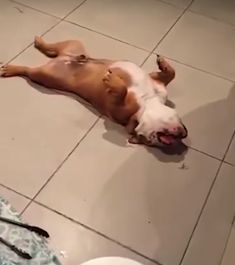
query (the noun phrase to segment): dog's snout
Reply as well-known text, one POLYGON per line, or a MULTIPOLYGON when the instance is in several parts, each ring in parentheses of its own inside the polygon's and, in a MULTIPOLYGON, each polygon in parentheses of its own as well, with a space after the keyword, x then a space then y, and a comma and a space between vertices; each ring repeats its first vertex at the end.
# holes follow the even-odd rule
POLYGON ((177 137, 182 139, 187 137, 188 133, 187 129, 183 123, 179 124, 181 125, 177 125, 173 127, 169 130, 166 130, 165 132, 173 135, 177 136, 177 137))
POLYGON ((180 138, 186 138, 188 135, 188 131, 185 125, 184 124, 180 124, 182 125, 178 127, 179 134, 180 138))

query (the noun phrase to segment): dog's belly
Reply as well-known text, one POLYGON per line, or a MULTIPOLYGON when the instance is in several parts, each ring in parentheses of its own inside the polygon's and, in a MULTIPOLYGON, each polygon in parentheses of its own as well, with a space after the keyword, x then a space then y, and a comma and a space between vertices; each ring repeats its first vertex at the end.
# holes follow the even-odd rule
POLYGON ((102 113, 105 105, 106 96, 105 87, 102 79, 105 75, 107 71, 109 66, 113 62, 108 60, 103 60, 92 62, 80 63, 76 61, 72 61, 70 57, 65 56, 56 58, 48 62, 43 71, 46 73, 42 83, 45 86, 52 88, 75 93, 89 102, 97 108, 102 113))
POLYGON ((128 93, 124 104, 116 105, 110 98, 110 96, 107 92, 107 88, 103 80, 104 76, 106 75, 108 70, 113 63, 113 61, 107 60, 92 59, 91 61, 87 61, 83 63, 73 60, 67 56, 61 56, 49 61, 47 65, 43 66, 43 74, 40 83, 48 87, 61 90, 75 93, 90 103, 102 114, 123 125, 127 123, 131 115, 133 115, 138 107, 133 99, 133 93, 128 93))

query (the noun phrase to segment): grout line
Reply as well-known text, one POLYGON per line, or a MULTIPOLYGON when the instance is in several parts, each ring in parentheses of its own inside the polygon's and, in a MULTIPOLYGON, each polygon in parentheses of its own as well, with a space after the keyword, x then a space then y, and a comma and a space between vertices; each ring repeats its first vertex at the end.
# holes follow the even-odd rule
POLYGON ((223 161, 221 161, 218 168, 214 178, 210 187, 207 195, 201 209, 195 224, 193 228, 192 233, 191 233, 185 249, 179 263, 179 265, 181 265, 185 257, 190 245, 192 239, 200 221, 201 217, 206 206, 211 193, 218 176, 221 168, 223 164, 223 161))
MULTIPOLYGON (((17 54, 5 63, 5 64, 9 64, 10 63, 17 58, 28 49, 34 44, 34 41, 33 41, 17 54)), ((47 30, 43 33, 40 35, 43 36, 53 29, 54 28, 59 24, 60 24, 62 20, 59 21, 55 24, 52 26, 47 30)))
POLYGON ((24 212, 31 204, 41 192, 52 179, 56 174, 62 167, 70 157, 77 148, 87 136, 95 126, 98 122, 99 121, 101 116, 100 115, 92 125, 85 133, 77 143, 67 155, 63 160, 56 168, 54 171, 45 182, 33 197, 30 202, 26 206, 21 213, 22 215, 24 212))
POLYGON ((33 45, 33 42, 32 42, 28 45, 22 50, 10 59, 6 62, 2 63, 5 65, 10 63, 14 60, 29 48, 33 45))
POLYGON ((59 215, 60 216, 69 220, 77 225, 78 225, 89 231, 94 233, 124 248, 136 254, 141 257, 154 263, 158 265, 162 265, 161 263, 153 259, 148 257, 144 254, 140 253, 140 252, 135 250, 131 247, 120 242, 108 236, 89 226, 70 217, 65 214, 58 211, 44 204, 37 201, 34 201, 34 203, 50 211, 59 215))
MULTIPOLYGON (((212 158, 216 160, 224 163, 233 167, 235 167, 235 165, 234 164, 224 160, 225 159, 224 156, 224 154, 222 158, 219 158, 215 156, 205 152, 205 151, 200 150, 192 146, 186 146, 190 149, 193 150, 202 154, 208 157, 212 158)), ((230 139, 229 143, 230 144, 231 144, 230 142, 232 142, 230 139)), ((227 151, 227 148, 226 149, 227 151)))
POLYGON ((71 14, 76 10, 82 6, 87 0, 83 0, 80 4, 67 13, 62 19, 63 20, 64 20, 71 14))
POLYGON ((191 0, 191 2, 185 7, 187 8, 184 8, 182 12, 179 16, 167 31, 158 42, 155 46, 150 53, 143 62, 141 66, 143 66, 143 65, 149 58, 154 52, 157 48, 170 32, 175 26, 182 17, 186 12, 193 2, 195 0, 191 0))
MULTIPOLYGON (((214 156, 202 151, 195 148, 191 146, 186 146, 190 149, 200 153, 204 155, 212 158, 218 161, 223 162, 223 163, 233 167, 235 167, 235 165, 231 163, 226 161, 222 161, 222 160, 214 156)), ((0 187, 2 187, 21 196, 31 201, 34 199, 30 197, 29 196, 22 193, 2 183, 0 183, 0 187)), ((81 101, 80 103, 82 104, 81 101)), ((29 203, 31 203, 30 201, 29 203)))
MULTIPOLYGON (((203 212, 206 206, 212 190, 219 174, 221 168, 224 163, 230 164, 224 160, 229 149, 235 134, 235 131, 226 150, 222 160, 203 152, 193 148, 189 147, 190 148, 220 161, 221 161, 215 176, 201 210, 185 250, 181 259, 180 263, 181 265, 186 254, 190 244, 191 240, 198 225, 203 212)), ((63 165, 72 154, 74 151, 85 138, 97 123, 99 121, 99 117, 93 125, 75 146, 69 154, 57 168, 54 172, 48 179, 41 188, 22 211, 21 213, 22 215, 25 211, 31 204, 43 189, 63 165)), ((136 251, 129 247, 124 245, 113 239, 87 226, 64 215, 41 204, 41 205, 50 210, 65 217, 66 218, 103 237, 141 256, 148 260, 149 260, 159 265, 160 263, 136 251)), ((63 21, 67 22, 86 29, 104 36, 126 44, 144 51, 149 52, 144 49, 125 42, 112 37, 82 26, 70 21, 65 20, 67 17, 78 8, 88 0, 84 0, 82 3, 71 11, 59 21, 45 32, 41 35, 43 36, 63 21)), ((193 1, 191 1, 189 5, 184 9, 182 13, 175 22, 163 36, 154 48, 145 59, 141 65, 142 66, 149 58, 168 34, 178 22, 188 9, 191 5, 193 1)), ((197 68, 190 65, 185 64, 173 59, 167 58, 187 66, 206 73, 212 75, 213 75, 231 82, 234 82, 234 80, 230 80, 218 75, 197 68)), ((16 3, 42 13, 48 15, 58 18, 58 17, 25 5, 12 0, 12 2, 16 3)), ((8 63, 16 58, 30 47, 34 43, 30 43, 30 44, 10 60, 8 63)), ((31 199, 26 196, 2 184, 0 184, 2 186, 28 199, 31 199)), ((189 11, 193 13, 195 12, 189 11)))
POLYGON ((9 191, 10 191, 17 194, 18 195, 25 198, 29 200, 32 200, 32 198, 28 197, 30 196, 25 195, 22 193, 16 190, 1 183, 0 182, 0 187, 2 187, 8 190, 9 191))
POLYGON ((223 160, 215 156, 205 152, 196 148, 192 146, 187 146, 188 148, 195 151, 207 156, 221 162, 223 160))
POLYGON ((65 19, 64 21, 68 23, 87 30, 100 35, 105 37, 122 43, 138 49, 146 52, 150 52, 151 51, 144 48, 140 47, 136 45, 123 40, 121 40, 117 38, 107 34, 101 32, 91 28, 89 28, 85 26, 79 24, 73 21, 67 20, 65 19))
MULTIPOLYGON (((55 174, 61 167, 66 160, 67 162, 67 160, 72 153, 86 136, 98 121, 100 117, 100 115, 91 127, 86 133, 75 146, 72 150, 60 165, 56 169, 52 175, 51 175, 47 181, 36 194, 33 198, 28 197, 15 190, 8 187, 0 183, 0 187, 1 186, 9 190, 30 200, 30 201, 22 211, 20 214, 24 214, 23 213, 30 205, 34 199, 41 191, 47 184, 52 178, 55 174)), ((63 21, 73 12, 86 2, 88 0, 84 0, 77 6, 69 12, 55 24, 48 29, 43 33, 40 35, 43 36, 49 32, 59 24, 63 21)), ((5 63, 8 64, 14 60, 29 48, 33 45, 33 42, 32 42, 28 45, 22 50, 8 61, 5 63)), ((19 4, 35 11, 37 11, 47 15, 49 15, 49 14, 46 13, 31 7, 17 2, 18 1, 10 0, 13 3, 19 4)), ((52 15, 51 15, 50 16, 56 17, 52 15)))
POLYGON ((184 6, 183 5, 179 6, 181 5, 177 5, 173 3, 168 2, 165 0, 155 0, 161 2, 169 6, 174 7, 180 9, 184 9, 184 6))
MULTIPOLYGON (((16 0, 9 0, 12 2, 21 5, 25 7, 46 15, 51 16, 58 19, 62 20, 66 22, 77 26, 87 30, 98 34, 103 36, 120 42, 136 48, 146 52, 151 52, 151 51, 141 47, 135 45, 125 41, 119 39, 101 32, 95 30, 79 24, 75 22, 68 20, 65 19, 78 8, 86 2, 88 0, 84 0, 80 5, 69 12, 66 16, 62 17, 62 18, 52 14, 48 13, 44 11, 30 6, 23 3, 19 2, 16 0)), ((155 0, 163 3, 177 8, 177 6, 170 3, 165 2, 161 0, 155 0)))
POLYGON ((21 217, 27 208, 31 205, 32 201, 31 199, 19 213, 20 218, 21 217))
MULTIPOLYGON (((231 22, 228 22, 222 19, 209 15, 207 15, 198 11, 191 9, 188 8, 188 12, 198 15, 200 15, 206 18, 208 18, 223 24, 230 26, 235 27, 235 24, 231 22)), ((46 15, 51 16, 58 19, 62 19, 66 16, 63 17, 60 17, 56 15, 49 13, 45 11, 20 2, 16 0, 8 0, 11 2, 25 7, 46 15)), ((174 7, 177 9, 184 9, 183 5, 177 5, 173 3, 168 2, 164 0, 155 0, 169 6, 174 7)), ((69 15, 78 8, 81 6, 77 6, 79 7, 75 7, 74 10, 71 11, 65 16, 69 15)), ((79 5, 83 5, 83 3, 82 3, 79 5)), ((86 2, 87 0, 83 1, 86 2)), ((190 5, 191 7, 191 4, 190 5)))
POLYGON ((48 13, 45 11, 35 8, 23 3, 19 2, 16 0, 8 0, 13 3, 21 6, 35 11, 43 14, 49 16, 59 19, 63 19, 62 18, 52 14, 48 13))
MULTIPOLYGON (((201 210, 197 219, 194 227, 192 232, 190 236, 184 252, 180 261, 179 265, 181 265, 185 257, 190 245, 192 239, 200 221, 202 215, 206 206, 212 191, 216 181, 218 177, 223 164, 226 162, 224 161, 228 152, 229 149, 234 137, 235 137, 235 129, 234 131, 231 138, 227 148, 226 149, 224 154, 217 171, 215 176, 209 189, 208 193, 204 202, 202 206, 201 210)), ((227 162, 225 163, 227 164, 229 163, 227 162)), ((234 166, 233 164, 232 166, 234 166)))
POLYGON ((235 167, 235 164, 232 163, 224 160, 223 163, 224 164, 228 165, 232 167, 235 167))
POLYGON ((235 129, 234 131, 229 142, 226 150, 225 151, 222 161, 224 162, 224 161, 229 150, 234 138, 235 138, 235 129))
POLYGON ((235 216, 234 216, 232 221, 231 224, 228 234, 228 236, 225 243, 221 256, 220 262, 217 264, 220 264, 221 265, 223 261, 226 251, 227 247, 229 243, 230 238, 232 231, 234 223, 234 220, 235 216))
MULTIPOLYGON (((211 72, 207 70, 202 69, 197 67, 183 62, 176 59, 163 54, 161 54, 163 57, 167 59, 177 63, 181 65, 185 66, 189 68, 193 68, 191 69, 196 70, 198 71, 209 75, 214 77, 219 78, 226 81, 233 83, 235 82, 235 78, 234 80, 228 78, 215 73, 211 72)), ((152 52, 150 52, 149 56, 142 62, 141 67, 143 66, 145 62, 149 59, 149 57, 153 55, 157 55, 159 53, 155 52, 150 53, 152 52)))
MULTIPOLYGON (((43 12, 42 11, 31 7, 20 3, 14 0, 9 0, 13 3, 15 3, 26 7, 27 8, 28 8, 41 13, 45 15, 51 16, 55 18, 59 19, 59 21, 48 29, 43 33, 40 35, 43 36, 49 32, 57 26, 62 22, 73 12, 85 3, 87 0, 82 1, 80 4, 67 13, 64 17, 60 18, 57 17, 47 13, 43 12)), ((35 43, 33 42, 32 42, 28 45, 22 50, 5 63, 3 64, 8 64, 14 60, 29 48, 35 43)))
MULTIPOLYGON (((117 41, 135 48, 149 53, 148 55, 143 61, 140 65, 142 67, 147 60, 148 60, 151 55, 156 54, 155 50, 160 44, 169 32, 175 25, 181 17, 185 12, 182 14, 180 16, 173 25, 157 44, 151 51, 146 49, 130 43, 119 39, 114 37, 95 30, 81 25, 75 22, 68 20, 66 20, 67 17, 87 1, 88 0, 84 0, 78 7, 76 7, 68 13, 68 14, 61 18, 57 16, 51 14, 24 4, 19 2, 16 0, 9 0, 13 3, 15 3, 26 7, 33 10, 41 13, 45 15, 51 16, 61 20, 54 26, 56 26, 61 22, 63 21, 68 23, 95 33, 110 39, 117 41)), ((189 64, 185 63, 173 58, 169 57, 166 55, 162 54, 165 58, 171 60, 180 64, 199 71, 224 80, 235 83, 235 80, 233 80, 215 73, 205 70, 189 64)), ((8 61, 7 63, 9 63, 19 56, 21 54, 30 47, 33 43, 33 42, 29 45, 18 54, 8 61)), ((165 0, 156 0, 166 4, 167 4, 171 6, 177 7, 176 5, 169 3, 163 1, 165 0)), ((49 30, 42 34, 42 36, 49 32, 49 30)), ((189 4, 188 8, 190 7, 193 1, 189 4)), ((193 13, 194 13, 194 12, 190 10, 188 11, 193 13)), ((202 14, 195 12, 195 13, 200 15, 202 14)), ((52 26, 52 28, 50 30, 54 28, 52 26)))
POLYGON ((83 0, 79 5, 75 7, 66 14, 64 16, 60 17, 56 15, 52 14, 37 8, 35 8, 31 6, 20 2, 16 0, 9 0, 10 2, 23 6, 27 8, 43 14, 49 16, 56 18, 62 21, 63 20, 66 18, 77 9, 84 4, 87 0, 83 0))
MULTIPOLYGON (((171 60, 175 62, 188 67, 199 71, 221 79, 234 83, 235 81, 235 80, 230 79, 215 73, 205 70, 189 64, 185 63, 173 58, 169 57, 166 55, 162 54, 162 56, 169 60, 171 60)), ((156 51, 155 53, 154 51, 153 54, 157 55, 156 51)))
POLYGON ((210 19, 225 25, 235 27, 235 24, 231 22, 228 22, 222 19, 221 21, 219 18, 214 17, 210 15, 206 15, 203 13, 198 12, 200 11, 194 11, 196 10, 189 9, 188 11, 193 14, 199 15, 208 19, 210 19))

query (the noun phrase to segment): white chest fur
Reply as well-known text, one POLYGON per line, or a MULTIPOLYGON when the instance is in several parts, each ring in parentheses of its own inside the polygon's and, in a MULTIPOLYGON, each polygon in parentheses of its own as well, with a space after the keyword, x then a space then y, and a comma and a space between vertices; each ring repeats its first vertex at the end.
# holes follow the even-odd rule
POLYGON ((167 97, 167 91, 164 85, 153 80, 148 74, 144 72, 142 68, 131 62, 127 61, 118 61, 111 65, 111 68, 117 67, 120 68, 126 72, 130 75, 132 81, 132 85, 128 88, 128 90, 133 92, 135 95, 141 107, 145 106, 145 102, 149 99, 155 98, 158 99, 160 104, 165 104, 167 97))
POLYGON ((120 68, 129 74, 131 78, 131 84, 128 90, 133 92, 139 104, 140 108, 136 114, 138 124, 135 130, 137 135, 141 135, 151 142, 158 141, 157 133, 163 131, 166 127, 168 128, 171 124, 175 124, 179 121, 178 116, 175 110, 165 105, 167 98, 167 91, 164 85, 154 80, 138 66, 130 62, 121 61, 115 63, 110 66, 120 68))

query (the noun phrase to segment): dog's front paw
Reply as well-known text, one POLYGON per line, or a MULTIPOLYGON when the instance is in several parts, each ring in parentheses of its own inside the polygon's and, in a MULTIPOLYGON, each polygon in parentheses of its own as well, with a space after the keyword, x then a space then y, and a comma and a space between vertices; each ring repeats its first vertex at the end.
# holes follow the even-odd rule
POLYGON ((111 70, 108 70, 105 75, 103 79, 103 82, 107 85, 108 85, 112 82, 113 78, 113 74, 111 70))
POLYGON ((40 49, 40 48, 43 44, 43 39, 41 37, 37 36, 35 36, 34 43, 34 47, 38 49, 40 49))
POLYGON ((118 88, 123 86, 123 81, 120 77, 116 70, 116 69, 109 70, 111 69, 109 69, 106 73, 103 79, 103 81, 109 89, 110 88, 118 88))
POLYGON ((158 66, 161 71, 166 71, 167 69, 167 63, 163 56, 159 55, 157 55, 157 61, 156 59, 157 63, 158 66))

